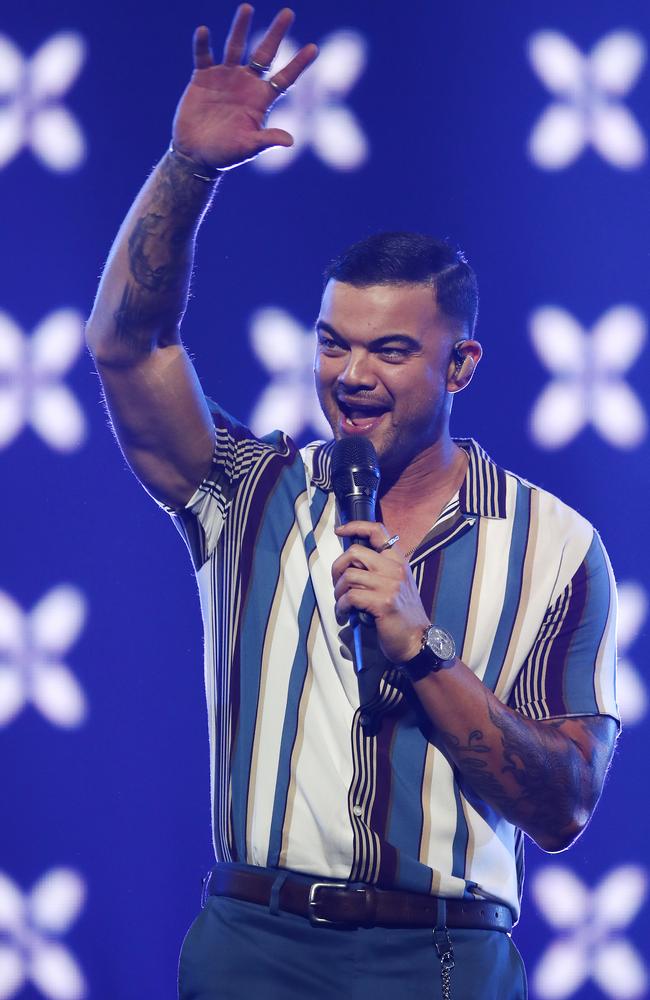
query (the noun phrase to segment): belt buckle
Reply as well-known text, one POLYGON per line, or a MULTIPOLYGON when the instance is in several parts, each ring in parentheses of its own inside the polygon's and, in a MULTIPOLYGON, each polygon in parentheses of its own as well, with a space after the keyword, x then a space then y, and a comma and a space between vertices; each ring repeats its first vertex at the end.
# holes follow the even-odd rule
MULTIPOLYGON (((326 917, 318 916, 313 910, 318 904, 316 896, 318 890, 324 888, 340 888, 350 892, 351 888, 347 882, 315 882, 310 884, 308 900, 308 914, 310 922, 313 925, 347 926, 346 922, 331 920, 326 917)), ((355 887, 353 891, 364 891, 364 887, 355 887)))

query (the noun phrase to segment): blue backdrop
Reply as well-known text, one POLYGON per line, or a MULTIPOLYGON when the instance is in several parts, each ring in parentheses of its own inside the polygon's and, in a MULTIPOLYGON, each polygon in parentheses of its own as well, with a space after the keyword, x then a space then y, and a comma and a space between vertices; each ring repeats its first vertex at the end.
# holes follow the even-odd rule
MULTIPOLYGON (((305 440, 320 430, 310 391, 309 329, 317 313, 322 266, 343 247, 373 230, 419 228, 462 245, 478 273, 481 292, 480 338, 486 351, 477 379, 455 406, 454 433, 476 435, 494 459, 563 497, 598 527, 612 558, 621 592, 621 702, 625 728, 601 805, 589 829, 568 855, 545 856, 530 843, 523 918, 515 933, 529 970, 533 998, 650 997, 648 876, 650 828, 643 778, 650 725, 645 647, 650 537, 645 511, 650 483, 646 409, 650 398, 644 329, 649 308, 647 135, 650 129, 649 12, 648 3, 616 0, 436 4, 428 0, 298 2, 293 41, 320 43, 323 56, 273 114, 299 141, 290 155, 273 154, 226 177, 200 238, 197 276, 183 331, 207 393, 261 431, 279 423, 305 440)), ((200 879, 211 862, 207 741, 199 609, 189 558, 172 527, 126 469, 100 404, 98 382, 82 343, 82 328, 109 245, 136 191, 169 141, 172 114, 190 69, 190 37, 195 24, 208 23, 219 50, 233 9, 196 0, 184 5, 47 3, 6 4, 0 15, 0 429, 2 552, 0 567, 0 752, 2 763, 0 850, 0 998, 173 998, 179 945, 199 906, 200 879)), ((266 0, 257 7, 258 28, 275 12, 266 0)))

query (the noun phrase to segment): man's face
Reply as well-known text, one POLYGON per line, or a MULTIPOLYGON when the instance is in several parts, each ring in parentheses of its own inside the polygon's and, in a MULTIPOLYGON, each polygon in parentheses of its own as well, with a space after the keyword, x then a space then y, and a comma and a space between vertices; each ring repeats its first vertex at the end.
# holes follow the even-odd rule
POLYGON ((447 393, 447 377, 454 336, 449 321, 437 308, 434 289, 427 285, 379 285, 362 288, 331 280, 325 289, 316 326, 317 338, 315 369, 315 381, 320 404, 337 440, 349 435, 365 435, 372 441, 384 468, 401 468, 418 453, 435 442, 446 427, 450 405, 447 393))

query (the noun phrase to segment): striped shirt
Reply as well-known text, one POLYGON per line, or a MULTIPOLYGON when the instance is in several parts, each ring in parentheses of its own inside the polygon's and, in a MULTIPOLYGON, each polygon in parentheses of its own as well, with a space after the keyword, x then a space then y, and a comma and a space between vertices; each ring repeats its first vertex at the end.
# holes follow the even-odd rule
MULTIPOLYGON (((454 897, 490 898, 505 903, 518 917, 523 875, 522 832, 456 780, 454 768, 407 680, 381 654, 372 631, 366 628, 365 671, 357 678, 349 651, 348 630, 336 622, 331 567, 343 548, 335 532, 337 509, 330 478, 331 443, 316 442, 301 450, 279 431, 261 440, 213 404, 217 440, 212 471, 175 520, 190 550, 197 575, 205 633, 205 676, 211 755, 211 792, 214 846, 217 859, 454 897)), ((615 591, 611 568, 597 533, 585 519, 547 492, 498 467, 473 440, 457 440, 470 459, 465 481, 409 560, 429 620, 451 632, 461 659, 501 701, 531 719, 604 714, 617 718, 615 691, 615 591)))

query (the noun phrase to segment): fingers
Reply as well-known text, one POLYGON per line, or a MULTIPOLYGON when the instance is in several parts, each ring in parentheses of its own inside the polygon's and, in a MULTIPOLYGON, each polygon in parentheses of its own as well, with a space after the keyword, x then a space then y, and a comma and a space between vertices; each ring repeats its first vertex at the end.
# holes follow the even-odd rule
POLYGON ((269 66, 275 57, 279 46, 294 20, 295 16, 292 10, 284 7, 276 16, 261 41, 250 55, 250 60, 264 66, 269 66))
POLYGON ((214 64, 214 59, 210 44, 210 34, 209 29, 205 26, 200 26, 195 30, 193 38, 193 51, 194 65, 195 69, 204 69, 208 68, 214 64))
POLYGON ((404 564, 402 560, 391 559, 387 558, 387 553, 380 554, 370 549, 360 545, 352 545, 332 563, 332 578, 335 585, 343 574, 351 567, 359 568, 361 572, 365 573, 369 571, 376 576, 399 580, 403 578, 404 564))
POLYGON ((344 525, 340 525, 335 529, 338 536, 342 538, 349 537, 367 538, 370 547, 376 551, 380 551, 390 537, 390 534, 385 526, 381 522, 351 521, 344 525))
POLYGON ((225 65, 230 66, 240 65, 242 61, 246 47, 248 35, 253 13, 253 6, 245 3, 238 7, 225 43, 223 61, 225 65))
POLYGON ((273 75, 273 81, 281 90, 286 91, 298 78, 304 71, 318 56, 318 48, 315 44, 311 43, 302 48, 290 61, 284 68, 277 73, 273 75))
POLYGON ((373 578, 371 578, 366 569, 360 569, 353 566, 348 566, 344 573, 340 575, 334 588, 334 597, 337 602, 346 593, 352 588, 356 588, 366 591, 373 589, 368 585, 373 582, 373 578))
POLYGON ((335 608, 335 613, 338 621, 342 623, 348 619, 353 611, 359 612, 364 611, 368 612, 375 617, 375 614, 372 609, 376 601, 375 596, 369 591, 362 589, 350 589, 337 600, 335 608))

